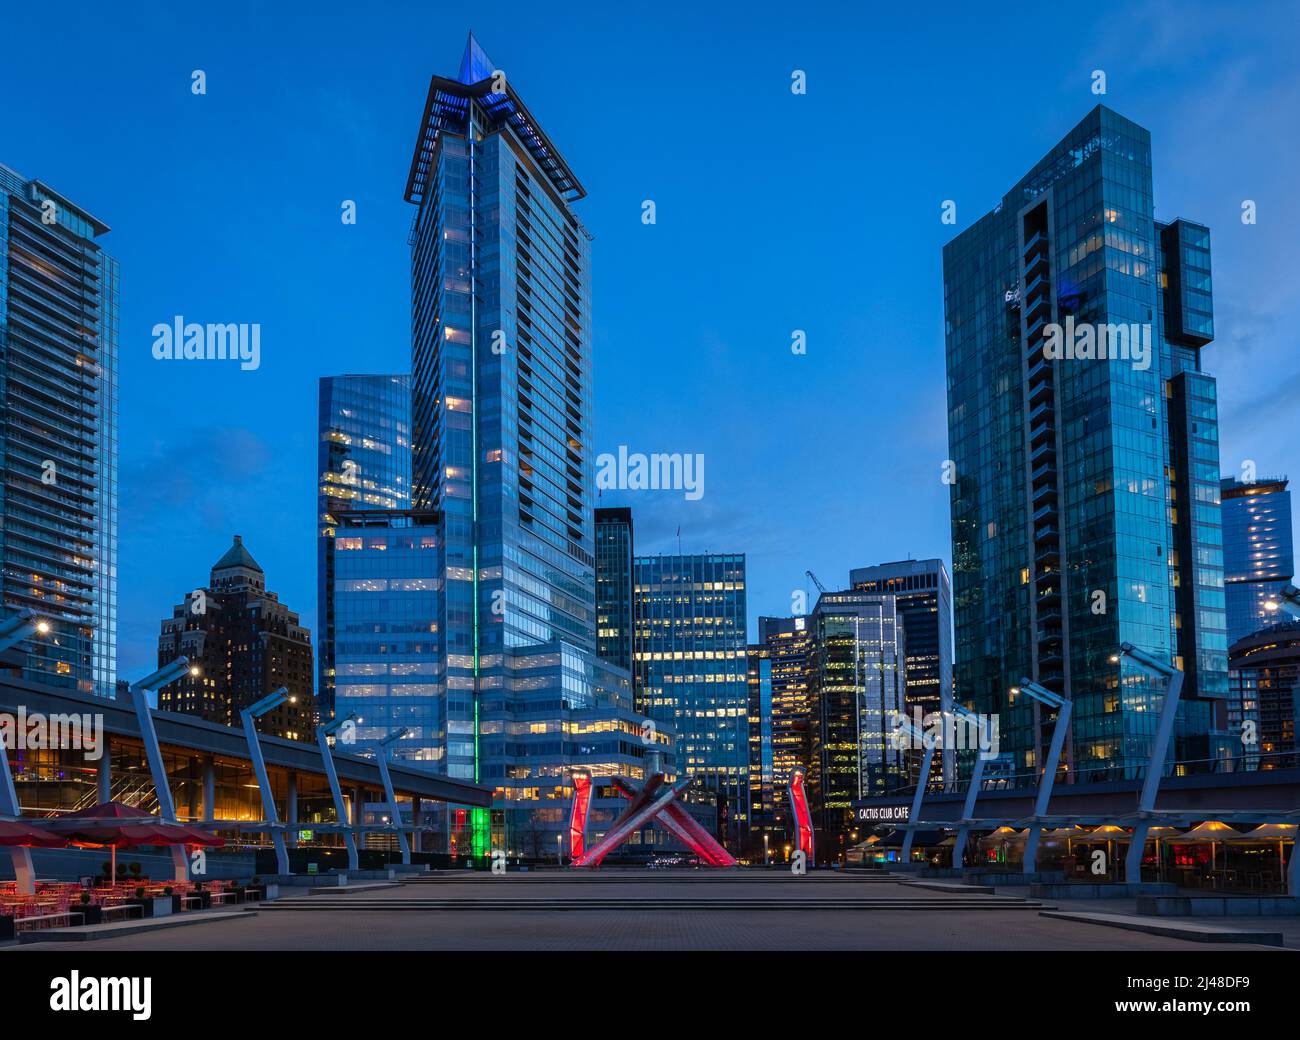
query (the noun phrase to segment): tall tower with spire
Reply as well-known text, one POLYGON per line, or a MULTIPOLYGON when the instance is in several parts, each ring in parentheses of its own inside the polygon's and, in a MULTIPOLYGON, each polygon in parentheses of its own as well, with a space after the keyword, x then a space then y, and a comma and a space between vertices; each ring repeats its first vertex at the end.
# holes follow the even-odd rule
MULTIPOLYGON (((413 505, 444 516, 440 673, 431 679, 439 695, 441 734, 429 757, 450 775, 500 786, 507 818, 526 797, 536 799, 538 776, 510 731, 528 717, 525 734, 593 701, 595 630, 591 353, 590 237, 572 209, 585 191, 504 70, 495 66, 471 34, 456 78, 432 77, 405 192, 415 210, 411 235, 413 505)), ((476 851, 489 839, 480 819, 473 830, 476 851)))

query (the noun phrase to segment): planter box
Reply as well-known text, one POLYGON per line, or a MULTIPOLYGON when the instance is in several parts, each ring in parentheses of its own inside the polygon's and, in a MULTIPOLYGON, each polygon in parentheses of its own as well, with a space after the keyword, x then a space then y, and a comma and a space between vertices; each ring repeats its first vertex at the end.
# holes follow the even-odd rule
POLYGON ((102 907, 92 904, 84 905, 78 902, 74 902, 69 905, 70 912, 79 913, 83 915, 83 924, 88 925, 94 925, 103 923, 102 907))
POLYGON ((174 897, 166 896, 159 897, 147 897, 145 901, 145 916, 157 918, 172 915, 174 905, 173 901, 174 897))
POLYGON ((14 940, 16 935, 13 916, 0 916, 0 941, 14 940))

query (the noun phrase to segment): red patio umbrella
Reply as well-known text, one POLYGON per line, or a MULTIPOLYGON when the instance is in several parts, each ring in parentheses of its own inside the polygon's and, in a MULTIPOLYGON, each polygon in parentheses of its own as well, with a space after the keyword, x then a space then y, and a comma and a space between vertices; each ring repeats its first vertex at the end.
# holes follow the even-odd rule
POLYGON ((60 837, 77 846, 109 847, 112 851, 110 870, 112 877, 116 877, 116 849, 149 845, 193 845, 222 846, 225 840, 195 828, 162 822, 160 818, 144 810, 117 802, 106 802, 57 817, 56 829, 60 837))
POLYGON ((23 821, 0 821, 0 846, 62 847, 67 844, 66 839, 41 828, 32 826, 23 821))

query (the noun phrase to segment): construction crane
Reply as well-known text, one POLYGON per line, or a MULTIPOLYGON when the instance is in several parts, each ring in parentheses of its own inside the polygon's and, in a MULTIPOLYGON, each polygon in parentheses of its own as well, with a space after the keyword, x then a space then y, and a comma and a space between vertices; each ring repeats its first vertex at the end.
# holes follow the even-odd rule
POLYGON ((826 594, 827 590, 811 570, 806 570, 806 575, 813 583, 821 594, 826 594))

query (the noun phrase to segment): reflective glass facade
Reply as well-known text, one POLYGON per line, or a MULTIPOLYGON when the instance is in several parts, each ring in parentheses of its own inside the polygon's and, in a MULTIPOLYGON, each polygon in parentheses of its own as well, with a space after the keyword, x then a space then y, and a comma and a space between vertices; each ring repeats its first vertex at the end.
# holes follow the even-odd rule
MULTIPOLYGON (((922 716, 950 709, 952 702, 952 637, 951 586, 946 566, 940 559, 902 561, 855 569, 850 572, 850 585, 857 591, 891 594, 895 597, 897 613, 905 635, 906 657, 906 709, 910 716, 918 708, 922 716)), ((909 756, 913 766, 919 768, 920 756, 909 756)), ((944 766, 950 765, 951 756, 944 756, 944 766)))
POLYGON ((445 747, 438 766, 450 775, 494 785, 498 792, 490 822, 474 813, 472 843, 476 854, 541 836, 549 849, 567 821, 571 766, 580 762, 627 773, 638 771, 645 746, 625 736, 641 729, 630 703, 630 675, 596 658, 593 453, 592 448, 590 238, 570 206, 584 192, 513 86, 494 78, 494 66, 471 37, 457 79, 432 78, 405 197, 417 208, 411 229, 413 504, 442 516, 442 586, 437 624, 443 648, 445 747))
POLYGON ((718 795, 720 830, 733 849, 742 847, 747 838, 750 806, 745 567, 744 554, 638 556, 635 561, 637 679, 642 710, 651 718, 674 726, 679 736, 678 767, 718 795))
POLYGON ((943 248, 950 446, 956 684, 959 700, 1000 717, 1001 769, 1032 781, 1050 736, 1053 717, 1009 690, 1025 675, 1075 701, 1067 767, 1088 778, 1134 768, 1148 753, 1162 688, 1128 660, 1110 662, 1121 642, 1129 642, 1187 672, 1174 754, 1190 759, 1217 754, 1215 727, 1227 689, 1215 384, 1201 369, 1201 350, 1213 336, 1208 229, 1184 220, 1162 225, 1153 216, 1150 136, 1145 129, 1099 105, 987 214, 943 248), (1049 332, 1085 325, 1115 337, 1132 332, 1134 353, 1108 358, 1047 350, 1049 332), (1148 342, 1145 366, 1136 347, 1148 342))
POLYGON ((0 465, 4 476, 0 499, 0 591, 6 613, 30 607, 52 622, 53 632, 28 644, 28 677, 83 692, 112 697, 116 686, 117 396, 118 268, 95 241, 109 228, 42 183, 0 166, 0 465))
POLYGON ((750 774, 751 830, 769 831, 775 840, 784 840, 788 833, 789 803, 787 786, 793 768, 808 766, 809 676, 811 641, 807 617, 776 618, 758 618, 758 642, 748 647, 748 672, 750 724, 750 774))
POLYGON ((814 822, 821 833, 819 857, 843 852, 853 801, 892 793, 907 784, 906 753, 894 737, 896 715, 905 711, 905 659, 903 630, 893 596, 854 592, 823 593, 808 621, 811 639, 809 675, 809 756, 807 786, 814 822))
POLYGON ((634 617, 633 568, 634 546, 631 510, 626 508, 597 508, 595 517, 596 595, 597 653, 601 658, 626 670, 631 670, 633 661, 634 617))
POLYGON ((1230 645, 1264 627, 1285 619, 1265 607, 1289 583, 1294 574, 1293 535, 1290 495, 1286 478, 1268 478, 1246 483, 1233 478, 1224 478, 1221 485, 1224 535, 1224 566, 1226 587, 1228 637, 1230 645))
MULTIPOLYGON (((333 539, 345 511, 403 510, 410 506, 411 477, 410 418, 410 381, 407 375, 342 375, 320 379, 318 421, 318 675, 317 690, 323 717, 331 717, 334 702, 335 650, 339 641, 333 609, 334 562, 333 539)), ((360 580, 359 564, 353 562, 351 580, 360 580)), ((430 746, 413 757, 428 758, 435 752, 430 746)))
POLYGON ((331 579, 321 603, 332 622, 330 689, 335 715, 358 715, 357 738, 362 742, 381 739, 400 726, 408 729, 407 736, 393 745, 392 755, 415 762, 438 763, 445 740, 438 617, 441 578, 438 515, 401 510, 339 511, 337 525, 326 547, 331 579))

